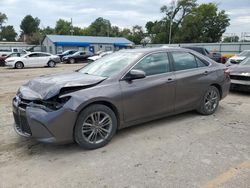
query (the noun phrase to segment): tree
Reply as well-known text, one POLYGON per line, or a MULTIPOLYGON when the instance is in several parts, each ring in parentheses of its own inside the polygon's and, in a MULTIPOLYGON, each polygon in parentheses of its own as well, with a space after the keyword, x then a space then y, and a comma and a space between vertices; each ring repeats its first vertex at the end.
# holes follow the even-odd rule
POLYGON ((141 42, 144 37, 144 33, 142 27, 138 25, 134 25, 136 26, 133 26, 132 31, 132 37, 129 38, 136 44, 141 44, 141 42))
POLYGON ((72 27, 71 22, 61 19, 59 19, 56 23, 55 30, 56 34, 61 35, 67 35, 71 34, 72 27))
POLYGON ((40 30, 43 35, 55 34, 55 29, 48 26, 45 28, 40 30))
MULTIPOLYGON (((191 13, 194 8, 195 7, 197 6, 196 1, 197 0, 172 0, 171 4, 168 6, 165 5, 160 8, 162 9, 160 9, 162 13, 165 13, 165 18, 162 20, 165 20, 166 25, 166 29, 169 30, 167 33, 168 33, 168 37, 170 35, 169 31, 171 26, 171 34, 173 39, 176 32, 179 28, 185 17, 191 13)), ((169 42, 171 42, 170 40, 169 42)))
POLYGON ((20 27, 22 31, 23 34, 26 35, 31 35, 31 34, 36 32, 39 31, 40 19, 36 17, 37 18, 34 18, 30 15, 28 15, 24 17, 21 23, 20 27))
POLYGON ((239 37, 236 35, 234 36, 232 36, 224 37, 223 42, 238 42, 239 41, 239 37))
POLYGON ((17 33, 15 31, 13 26, 7 25, 9 26, 3 26, 2 28, 0 40, 3 40, 4 39, 8 41, 15 41, 16 39, 17 33))
POLYGON ((193 10, 192 14, 189 15, 184 18, 182 26, 178 33, 178 38, 174 39, 177 41, 180 42, 216 42, 220 41, 221 38, 226 29, 230 24, 229 25, 229 20, 230 20, 228 16, 225 12, 224 10, 218 12, 218 8, 216 4, 212 3, 207 3, 209 4, 202 4, 193 10))
POLYGON ((2 26, 2 24, 6 22, 7 18, 6 14, 0 12, 0 30, 2 26))
POLYGON ((88 29, 89 29, 89 32, 94 36, 110 36, 111 30, 111 25, 110 21, 101 17, 98 18, 93 22, 91 24, 88 29))

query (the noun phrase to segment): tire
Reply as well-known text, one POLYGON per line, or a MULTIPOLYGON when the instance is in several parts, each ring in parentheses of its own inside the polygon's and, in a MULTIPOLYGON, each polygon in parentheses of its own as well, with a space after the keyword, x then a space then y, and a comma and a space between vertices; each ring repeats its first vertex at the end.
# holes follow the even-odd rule
POLYGON ((15 64, 15 68, 17 69, 21 69, 24 68, 24 64, 23 63, 19 61, 20 62, 16 62, 15 64))
POLYGON ((81 147, 85 149, 96 149, 104 146, 112 139, 116 132, 117 128, 117 118, 114 112, 108 107, 104 105, 99 104, 95 104, 88 107, 81 112, 78 117, 74 131, 74 138, 76 142, 81 147))
POLYGON ((75 59, 71 58, 70 60, 69 58, 69 63, 72 64, 76 63, 75 62, 75 59))
POLYGON ((197 110, 200 114, 205 115, 210 115, 214 113, 217 109, 219 105, 220 98, 220 94, 218 89, 214 86, 210 86, 207 90, 203 97, 201 102, 200 105, 197 110))
POLYGON ((50 60, 48 63, 48 67, 52 67, 51 68, 56 66, 56 63, 54 61, 50 60))

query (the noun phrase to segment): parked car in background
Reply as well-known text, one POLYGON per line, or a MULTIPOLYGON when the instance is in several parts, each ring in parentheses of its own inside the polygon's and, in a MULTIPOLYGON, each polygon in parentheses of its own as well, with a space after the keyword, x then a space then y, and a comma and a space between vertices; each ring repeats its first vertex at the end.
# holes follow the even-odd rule
POLYGON ((62 59, 64 56, 71 55, 77 52, 77 50, 67 50, 62 53, 61 54, 57 54, 57 56, 59 56, 61 61, 63 61, 63 59, 62 59))
POLYGON ((95 55, 91 52, 87 51, 78 51, 71 55, 64 56, 62 59, 64 63, 71 63, 71 64, 81 61, 86 61, 88 57, 95 55))
POLYGON ((4 66, 5 65, 5 61, 7 58, 14 57, 19 57, 24 54, 18 53, 11 53, 11 54, 4 56, 0 56, 0 66, 4 66))
POLYGON ((21 69, 25 67, 42 67, 44 66, 55 67, 56 63, 58 63, 60 62, 60 58, 58 56, 47 53, 39 52, 33 52, 24 55, 20 57, 10 57, 5 60, 5 65, 11 67, 19 69, 21 69))
POLYGON ((245 50, 243 51, 239 54, 232 57, 228 59, 227 63, 226 61, 226 66, 236 65, 241 63, 242 61, 248 57, 250 57, 250 50, 245 50))
POLYGON ((12 49, 4 50, 0 50, 0 56, 7 56, 12 53, 17 53, 26 54, 27 52, 27 51, 21 48, 10 48, 12 49))
POLYGON ((219 63, 223 63, 223 65, 226 61, 226 58, 221 55, 223 54, 216 52, 209 52, 206 48, 202 47, 190 46, 183 46, 183 48, 190 49, 195 51, 201 54, 210 58, 219 63))
POLYGON ((15 123, 15 128, 18 134, 28 137, 32 137, 44 142, 65 143, 74 141, 84 148, 89 149, 95 149, 106 145, 112 138, 118 129, 160 118, 166 116, 176 114, 195 109, 200 113, 206 115, 214 114, 220 102, 228 93, 230 85, 230 79, 227 69, 224 65, 216 63, 200 54, 190 50, 179 48, 143 48, 145 49, 122 50, 106 56, 87 65, 76 71, 62 74, 43 76, 34 79, 20 87, 13 101, 13 112, 15 123))
POLYGON ((95 55, 87 58, 88 61, 91 62, 92 62, 101 58, 114 52, 112 51, 105 51, 107 52, 103 52, 98 55, 95 55))
POLYGON ((238 90, 250 92, 250 57, 249 57, 244 60, 238 65, 230 66, 229 70, 230 70, 231 85, 231 89, 234 90, 238 90))

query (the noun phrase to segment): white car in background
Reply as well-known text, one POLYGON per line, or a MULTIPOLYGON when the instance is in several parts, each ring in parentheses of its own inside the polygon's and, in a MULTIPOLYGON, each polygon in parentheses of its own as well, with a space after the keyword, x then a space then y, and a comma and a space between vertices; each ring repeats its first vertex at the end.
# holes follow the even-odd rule
POLYGON ((228 59, 225 65, 227 66, 236 65, 240 64, 242 61, 248 57, 250 57, 250 50, 245 50, 243 51, 239 54, 232 57, 228 59))
POLYGON ((113 51, 105 51, 107 52, 102 52, 99 54, 88 58, 87 60, 92 62, 93 61, 94 61, 103 57, 109 54, 113 53, 113 51))
POLYGON ((25 67, 45 67, 43 66, 55 67, 56 63, 59 63, 60 61, 60 60, 59 56, 53 55, 48 53, 38 52, 33 52, 24 55, 20 57, 11 57, 6 59, 5 62, 6 62, 5 65, 11 67, 19 69, 21 69, 25 67))

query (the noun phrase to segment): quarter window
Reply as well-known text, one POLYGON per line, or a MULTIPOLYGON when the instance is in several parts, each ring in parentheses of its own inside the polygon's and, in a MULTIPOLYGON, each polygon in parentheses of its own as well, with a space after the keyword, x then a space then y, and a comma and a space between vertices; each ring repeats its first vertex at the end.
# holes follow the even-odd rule
POLYGON ((154 75, 169 72, 169 61, 167 53, 156 53, 147 56, 140 61, 140 62, 135 65, 133 69, 143 70, 146 74, 146 76, 154 75))

